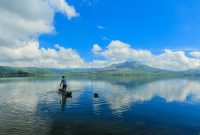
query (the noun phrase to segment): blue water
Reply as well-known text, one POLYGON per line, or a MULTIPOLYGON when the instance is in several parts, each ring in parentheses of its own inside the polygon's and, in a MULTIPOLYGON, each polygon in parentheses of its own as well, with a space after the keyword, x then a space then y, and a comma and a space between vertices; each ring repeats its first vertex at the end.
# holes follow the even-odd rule
POLYGON ((114 78, 112 79, 77 79, 79 78, 68 79, 69 88, 73 93, 71 98, 65 97, 57 93, 57 89, 59 88, 60 78, 51 77, 53 78, 0 78, 0 134, 5 135, 9 134, 11 135, 16 134, 29 135, 33 134, 42 135, 124 135, 200 135, 200 78, 159 79, 143 78, 131 79, 114 78), (99 97, 95 98, 93 93, 98 93, 99 97))

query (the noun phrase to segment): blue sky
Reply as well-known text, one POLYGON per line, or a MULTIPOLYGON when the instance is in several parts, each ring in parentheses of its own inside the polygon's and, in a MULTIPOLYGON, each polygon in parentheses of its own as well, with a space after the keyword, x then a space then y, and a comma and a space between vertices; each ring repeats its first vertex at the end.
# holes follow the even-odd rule
POLYGON ((0 66, 31 67, 66 68, 86 68, 95 67, 99 68, 108 66, 115 63, 121 63, 128 60, 141 62, 150 66, 163 69, 174 70, 181 70, 200 69, 200 37, 200 1, 198 0, 133 0, 44 0, 17 0, 17 3, 10 0, 0 1, 0 66))
POLYGON ((128 43, 133 47, 137 49, 146 49, 150 50, 154 53, 160 53, 164 51, 164 49, 183 50, 199 49, 200 39, 199 37, 200 33, 200 8, 199 10, 200 1, 196 0, 155 0, 151 1, 147 0, 140 1, 136 0, 125 0, 121 1, 105 0, 68 0, 69 4, 73 5, 81 16, 68 21, 64 15, 60 13, 56 13, 54 21, 56 32, 55 34, 45 34, 40 36, 39 40, 42 46, 51 47, 58 43, 65 47, 76 49, 87 61, 91 60, 93 56, 91 50, 93 44, 97 43, 104 47, 106 47, 109 42, 113 40, 119 40, 128 43), (97 25, 104 27, 104 28, 98 30, 97 25))

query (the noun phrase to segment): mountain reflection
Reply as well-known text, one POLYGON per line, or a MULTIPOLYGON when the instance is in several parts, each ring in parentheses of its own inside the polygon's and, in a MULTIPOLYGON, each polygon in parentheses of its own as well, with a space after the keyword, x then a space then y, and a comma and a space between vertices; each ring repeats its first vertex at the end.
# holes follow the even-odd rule
MULTIPOLYGON (((168 102, 174 102, 172 101, 182 102, 186 101, 189 96, 192 101, 196 101, 200 100, 200 84, 198 79, 186 79, 170 79, 158 80, 144 79, 145 80, 138 79, 130 80, 126 79, 104 80, 95 79, 97 80, 83 79, 74 79, 68 81, 70 89, 73 93, 73 97, 69 104, 75 104, 79 102, 79 98, 86 92, 89 96, 93 97, 92 93, 96 92, 100 95, 100 99, 104 98, 105 102, 109 106, 111 110, 121 112, 132 106, 138 102, 142 103, 143 102, 152 100, 155 96, 160 97, 164 99, 168 102)), ((0 84, 0 90, 2 91, 0 103, 2 102, 6 102, 14 105, 20 107, 20 106, 24 108, 34 112, 39 102, 45 101, 49 103, 54 102, 58 96, 56 92, 59 83, 59 79, 54 79, 40 80, 34 79, 36 80, 28 80, 14 81, 10 83, 4 83, 0 84)), ((93 99, 94 104, 93 105, 94 109, 99 110, 98 99, 93 99)), ((62 103, 65 105, 65 102, 62 103)), ((62 108, 64 107, 62 104, 62 108)))
MULTIPOLYGON (((71 98, 67 98, 57 93, 60 81, 60 78, 25 78, 23 79, 16 79, 9 81, 2 81, 0 84, 0 108, 4 108, 0 110, 0 127, 5 130, 5 135, 9 130, 10 124, 15 125, 17 130, 24 132, 28 132, 32 134, 37 134, 34 132, 43 127, 45 127, 39 132, 42 134, 59 134, 60 132, 67 133, 82 134, 83 131, 87 131, 87 134, 107 134, 114 130, 115 133, 122 134, 137 129, 139 123, 144 129, 152 129, 151 125, 155 125, 155 121, 160 129, 166 125, 171 126, 164 131, 166 131, 175 126, 169 124, 175 122, 183 125, 182 130, 189 126, 193 127, 195 124, 198 129, 200 121, 199 116, 200 109, 198 105, 200 101, 200 83, 198 78, 160 79, 156 78, 152 79, 148 78, 126 79, 118 78, 108 79, 68 79, 69 88, 73 93, 71 98), (183 118, 187 120, 188 125, 184 125, 183 118), (159 101, 155 102, 154 97, 159 97, 159 101), (131 118, 132 124, 125 123, 131 118), (94 93, 98 93, 98 98, 94 98, 94 93), (159 123, 159 121, 165 121, 165 123, 159 123), (164 105, 161 101, 165 100, 164 105), (176 104, 167 104, 173 102, 176 104), (151 107, 150 112, 148 107, 151 107), (125 115, 126 120, 123 119, 125 115), (139 107, 137 106, 139 102, 139 107)), ((158 131, 155 126, 152 131, 158 131)), ((136 131, 141 132, 140 128, 136 131)))
MULTIPOLYGON (((79 95, 85 91, 89 89, 94 92, 98 92, 101 97, 99 98, 104 98, 106 103, 108 104, 111 110, 118 112, 122 112, 124 111, 138 102, 142 103, 143 102, 152 100, 155 97, 160 97, 164 99, 168 102, 186 102, 187 98, 190 96, 191 100, 194 101, 200 100, 200 85, 199 80, 193 79, 182 79, 178 78, 180 79, 175 79, 153 80, 118 80, 114 81, 102 80, 93 80, 71 81, 71 89, 79 89, 79 95)), ((95 100, 94 98, 93 100, 94 102, 93 107, 98 110, 99 106, 95 100)), ((75 101, 78 102, 78 99, 75 101)))

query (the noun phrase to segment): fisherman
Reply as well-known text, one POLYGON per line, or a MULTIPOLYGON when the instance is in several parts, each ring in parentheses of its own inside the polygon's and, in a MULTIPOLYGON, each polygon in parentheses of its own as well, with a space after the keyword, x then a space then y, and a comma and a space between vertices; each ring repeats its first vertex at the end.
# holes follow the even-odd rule
POLYGON ((64 75, 63 77, 62 75, 62 81, 61 79, 60 88, 62 84, 62 91, 66 91, 67 86, 67 82, 64 75))

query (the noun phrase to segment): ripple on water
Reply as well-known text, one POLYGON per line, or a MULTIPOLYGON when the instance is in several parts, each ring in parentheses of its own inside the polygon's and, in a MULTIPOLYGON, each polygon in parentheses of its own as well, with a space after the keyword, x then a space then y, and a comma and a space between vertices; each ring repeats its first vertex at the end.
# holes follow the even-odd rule
POLYGON ((56 79, 52 80, 44 79, 41 80, 33 79, 28 80, 24 79, 22 80, 18 80, 15 84, 13 79, 12 84, 7 87, 5 80, 4 84, 0 84, 0 90, 3 95, 0 95, 0 134, 43 134, 54 135, 71 134, 75 135, 84 134, 107 135, 138 134, 184 134, 191 133, 192 135, 199 132, 200 119, 199 118, 200 109, 199 104, 199 92, 200 86, 198 82, 189 80, 178 80, 180 81, 174 80, 161 81, 142 83, 138 84, 137 87, 131 86, 137 82, 126 84, 127 80, 120 83, 113 80, 111 82, 107 81, 94 81, 91 87, 91 80, 73 80, 69 81, 71 90, 73 91, 72 98, 64 98, 58 94, 55 87, 60 80, 56 79), (93 93, 99 93, 99 98, 94 98, 93 93), (2 92, 6 87, 8 90, 2 92))

